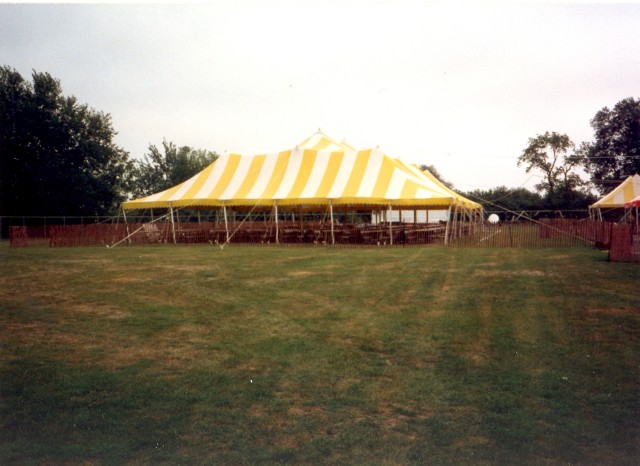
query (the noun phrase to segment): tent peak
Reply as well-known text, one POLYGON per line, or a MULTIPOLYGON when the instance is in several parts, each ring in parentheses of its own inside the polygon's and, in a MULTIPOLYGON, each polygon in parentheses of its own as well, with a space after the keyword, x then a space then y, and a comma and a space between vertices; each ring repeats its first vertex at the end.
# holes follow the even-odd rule
POLYGON ((296 148, 303 149, 323 150, 336 151, 354 151, 355 148, 343 140, 343 142, 338 142, 325 134, 319 127, 316 132, 304 140, 297 144, 296 148))

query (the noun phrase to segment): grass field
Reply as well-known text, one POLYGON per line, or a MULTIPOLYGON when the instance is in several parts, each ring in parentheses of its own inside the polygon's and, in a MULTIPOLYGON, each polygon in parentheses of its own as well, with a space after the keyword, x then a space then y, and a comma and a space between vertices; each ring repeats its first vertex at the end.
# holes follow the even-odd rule
POLYGON ((95 248, 10 248, 0 243, 0 464, 121 463, 312 464, 637 464, 640 452, 640 266, 607 262, 606 253, 588 248, 536 249, 393 248, 361 249, 188 246, 95 248))

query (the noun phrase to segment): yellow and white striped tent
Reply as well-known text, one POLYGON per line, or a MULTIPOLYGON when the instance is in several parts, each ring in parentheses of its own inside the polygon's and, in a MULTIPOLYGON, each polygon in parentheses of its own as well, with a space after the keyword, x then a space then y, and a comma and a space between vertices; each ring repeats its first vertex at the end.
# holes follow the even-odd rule
POLYGON ((299 206, 341 205, 362 206, 374 205, 397 207, 447 208, 464 204, 459 196, 444 189, 419 172, 403 163, 386 155, 379 149, 355 150, 345 142, 337 143, 318 132, 293 149, 271 154, 248 156, 233 154, 224 155, 190 179, 176 186, 155 194, 122 203, 123 209, 169 208, 184 207, 299 206))
POLYGON ((356 148, 351 145, 344 140, 340 142, 338 142, 329 137, 318 128, 318 131, 311 136, 300 143, 296 147, 304 149, 331 151, 356 151, 356 148))
POLYGON ((455 199, 454 205, 472 211, 479 211, 483 210, 482 205, 468 199, 449 188, 437 178, 428 170, 421 171, 414 163, 408 166, 412 171, 416 172, 425 177, 427 180, 445 193, 452 195, 455 199))
POLYGON ((439 180, 428 170, 421 171, 425 176, 435 183, 439 185, 447 192, 455 196, 457 201, 457 205, 469 210, 474 211, 479 211, 483 210, 482 205, 463 196, 450 189, 439 180))
MULTIPOLYGON (((418 176, 422 176, 426 177, 429 184, 434 188, 454 196, 458 200, 458 205, 472 211, 476 211, 484 209, 480 204, 470 200, 452 190, 445 185, 428 170, 421 171, 417 165, 413 164, 405 164, 399 159, 395 159, 397 163, 403 165, 407 170, 412 172, 418 176)), ((327 150, 325 149, 343 151, 355 150, 356 149, 345 141, 337 142, 326 135, 319 129, 316 133, 297 145, 297 147, 308 149, 327 150)))
POLYGON ((629 177, 608 194, 593 204, 589 206, 589 209, 597 210, 611 208, 624 208, 626 203, 632 200, 640 195, 640 175, 636 174, 629 177))

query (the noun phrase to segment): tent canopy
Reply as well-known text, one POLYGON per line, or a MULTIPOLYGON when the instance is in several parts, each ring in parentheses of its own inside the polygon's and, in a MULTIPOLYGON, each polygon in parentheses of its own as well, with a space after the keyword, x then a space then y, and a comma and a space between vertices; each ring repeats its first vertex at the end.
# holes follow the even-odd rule
POLYGON ((428 208, 446 208, 457 205, 464 206, 467 200, 434 181, 420 171, 386 155, 379 149, 356 150, 346 142, 336 142, 319 131, 293 149, 271 154, 248 156, 233 154, 223 155, 199 173, 183 183, 156 194, 122 203, 123 209, 165 208, 174 207, 264 206, 327 205, 363 205, 406 206, 428 208))
POLYGON ((318 131, 297 145, 298 148, 306 149, 332 151, 356 151, 355 147, 349 144, 344 140, 340 142, 334 140, 325 134, 318 128, 318 131))
POLYGON ((428 170, 421 171, 421 173, 434 183, 440 186, 441 188, 455 197, 458 204, 468 209, 473 210, 482 210, 482 206, 480 204, 470 200, 452 190, 445 185, 439 180, 428 170))
MULTIPOLYGON (((419 177, 425 177, 428 184, 445 195, 449 194, 455 197, 457 201, 457 205, 462 206, 470 210, 482 210, 482 205, 468 199, 452 190, 445 185, 428 170, 421 171, 417 165, 413 164, 406 164, 396 157, 395 162, 403 166, 405 170, 409 171, 419 177)), ((336 142, 319 129, 316 133, 303 141, 296 146, 300 148, 321 150, 325 149, 340 151, 357 150, 343 139, 341 142, 336 142)))
POLYGON ((626 203, 631 201, 640 195, 640 175, 637 174, 630 176, 608 194, 593 204, 589 206, 589 209, 616 208, 624 208, 626 203))
POLYGON ((628 202, 625 202, 625 207, 627 208, 640 207, 640 196, 637 197, 628 202))

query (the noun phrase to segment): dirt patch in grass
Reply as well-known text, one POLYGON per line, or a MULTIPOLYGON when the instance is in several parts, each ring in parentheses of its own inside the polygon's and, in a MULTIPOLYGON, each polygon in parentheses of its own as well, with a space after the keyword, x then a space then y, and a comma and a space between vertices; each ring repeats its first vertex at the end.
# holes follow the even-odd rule
POLYGON ((548 276, 550 275, 540 270, 520 270, 516 271, 500 270, 491 270, 479 269, 475 271, 474 270, 474 274, 480 276, 488 277, 509 276, 516 276, 539 277, 548 276))
POLYGON ((429 407, 421 406, 419 412, 412 408, 408 408, 400 406, 383 406, 378 409, 378 412, 375 417, 380 421, 385 428, 394 429, 399 429, 404 430, 410 421, 415 420, 423 420, 432 417, 435 413, 435 409, 429 407))
MULTIPOLYGON (((97 319, 104 319, 104 325, 95 330, 85 330, 83 326, 75 328, 71 319, 61 320, 55 323, 45 322, 14 323, 8 322, 0 325, 0 334, 6 338, 10 337, 13 348, 28 351, 45 343, 52 357, 61 357, 69 363, 77 365, 99 365, 108 369, 115 369, 132 365, 144 360, 150 360, 169 373, 179 371, 199 361, 221 363, 228 355, 207 346, 211 343, 208 327, 193 325, 186 325, 163 332, 148 339, 132 337, 123 338, 118 330, 114 328, 112 336, 109 321, 118 322, 129 317, 129 313, 110 309, 78 306, 77 311, 95 315, 97 319)), ((13 354, 20 354, 14 350, 13 354)))
POLYGON ((468 358, 475 364, 479 366, 486 366, 489 356, 485 350, 485 346, 481 344, 472 345, 469 349, 468 358))
POLYGON ((11 336, 12 338, 21 342, 31 342, 38 343, 43 341, 49 327, 49 324, 42 322, 17 323, 6 322, 0 325, 0 334, 7 337, 11 336))
POLYGON ((292 277, 301 277, 314 275, 314 273, 309 271, 293 271, 295 272, 290 272, 288 275, 292 277))
POLYGON ((256 371, 257 369, 261 364, 261 362, 256 358, 251 358, 253 359, 246 360, 241 364, 236 365, 235 368, 242 371, 256 371))
POLYGON ((134 283, 144 283, 151 282, 152 278, 143 277, 139 276, 127 276, 123 277, 114 277, 109 280, 113 283, 129 284, 134 283))
POLYGON ((457 272, 454 268, 455 261, 454 261, 453 257, 449 259, 449 266, 445 268, 447 271, 434 304, 431 309, 430 314, 433 316, 441 316, 444 312, 444 307, 451 298, 450 293, 456 280, 457 272))
POLYGON ((640 336, 640 329, 634 321, 640 314, 639 308, 588 308, 582 316, 578 316, 579 320, 589 326, 589 338, 593 341, 600 343, 610 343, 619 341, 623 334, 628 341, 636 341, 640 336))
POLYGON ((454 442, 455 447, 474 447, 488 444, 491 441, 488 437, 476 435, 472 435, 463 439, 459 439, 454 442))
POLYGON ((29 351, 32 347, 39 347, 46 342, 47 347, 50 354, 57 355, 61 358, 79 364, 86 364, 93 362, 92 353, 101 345, 85 333, 72 332, 57 325, 46 322, 31 322, 29 323, 6 323, 0 326, 0 335, 11 339, 12 348, 29 351))
POLYGON ((470 360, 476 365, 481 366, 485 366, 488 362, 490 356, 488 348, 490 343, 490 336, 485 329, 490 328, 491 305, 487 302, 485 302, 480 309, 478 314, 479 314, 480 323, 478 327, 478 332, 472 340, 467 344, 465 353, 470 360))
POLYGON ((173 272, 194 272, 207 271, 211 271, 214 269, 209 265, 203 265, 187 264, 181 265, 173 263, 169 265, 158 266, 158 264, 154 264, 155 267, 159 267, 166 270, 170 270, 173 272))
POLYGON ((245 279, 244 283, 247 288, 260 288, 273 286, 287 281, 291 276, 264 276, 257 278, 249 279, 245 279))
POLYGON ((162 368, 166 377, 173 377, 197 363, 220 364, 229 356, 223 352, 204 348, 188 338, 182 339, 180 343, 176 343, 175 336, 166 338, 155 338, 143 344, 138 341, 115 345, 105 348, 106 354, 95 362, 110 369, 115 369, 132 365, 144 360, 153 361, 158 368, 162 368))
POLYGON ((82 314, 89 314, 101 317, 108 319, 121 319, 129 317, 132 315, 130 311, 127 311, 120 309, 115 308, 111 306, 99 305, 95 305, 83 304, 79 303, 72 306, 71 311, 76 312, 82 314))
POLYGON ((586 312, 593 315, 604 315, 615 316, 636 315, 640 315, 640 309, 636 308, 587 308, 586 312))

